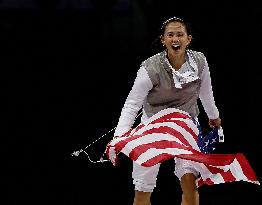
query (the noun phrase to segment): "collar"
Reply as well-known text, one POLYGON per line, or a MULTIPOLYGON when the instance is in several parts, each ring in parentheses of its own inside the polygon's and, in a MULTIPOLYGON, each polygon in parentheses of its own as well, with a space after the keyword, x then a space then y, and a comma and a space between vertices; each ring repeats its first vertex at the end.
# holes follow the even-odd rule
MULTIPOLYGON (((166 50, 165 50, 160 53, 160 61, 164 68, 165 69, 169 72, 172 73, 174 72, 174 70, 169 62, 167 57, 167 53, 166 50)), ((192 68, 193 68, 194 72, 197 72, 198 70, 197 64, 196 63, 193 57, 193 51, 188 49, 186 51, 186 57, 185 55, 186 61, 186 63, 187 61, 192 68)))
POLYGON ((187 49, 185 59, 186 57, 186 62, 183 64, 181 68, 185 66, 190 66, 190 69, 186 69, 186 71, 181 73, 179 71, 175 71, 172 67, 168 60, 166 51, 161 52, 160 55, 160 61, 165 70, 171 74, 172 74, 174 82, 176 88, 182 88, 182 84, 188 83, 194 81, 199 78, 198 75, 198 68, 196 63, 193 57, 193 51, 187 49))

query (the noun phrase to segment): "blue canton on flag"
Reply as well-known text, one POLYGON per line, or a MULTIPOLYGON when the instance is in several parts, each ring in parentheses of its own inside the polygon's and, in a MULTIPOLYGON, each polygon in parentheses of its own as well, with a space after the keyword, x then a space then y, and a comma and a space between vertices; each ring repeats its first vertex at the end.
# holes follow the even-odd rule
POLYGON ((197 143, 201 151, 201 152, 206 154, 210 153, 215 150, 218 142, 222 142, 224 141, 224 137, 222 127, 216 128, 218 127, 213 128, 209 133, 204 136, 199 125, 198 126, 199 130, 199 134, 197 143))
POLYGON ((219 142, 224 142, 224 137, 223 130, 221 126, 219 128, 217 127, 212 128, 212 129, 208 134, 204 135, 203 134, 201 127, 198 121, 194 119, 192 119, 194 123, 197 127, 199 131, 197 142, 199 148, 201 152, 206 154, 210 153, 215 150, 218 143, 219 142))

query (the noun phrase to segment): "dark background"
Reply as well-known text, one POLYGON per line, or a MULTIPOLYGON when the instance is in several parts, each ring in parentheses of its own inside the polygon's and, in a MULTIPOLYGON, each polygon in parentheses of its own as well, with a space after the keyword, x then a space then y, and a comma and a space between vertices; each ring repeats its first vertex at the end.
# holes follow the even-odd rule
MULTIPOLYGON (((262 143, 260 130, 261 112, 259 98, 261 94, 261 51, 262 17, 261 8, 251 0, 242 4, 229 1, 214 1, 207 3, 183 1, 125 0, 80 0, 76 1, 70 0, 39 1, 33 0, 0 0, 1 74, 2 124, 1 135, 2 169, 4 173, 1 178, 2 191, 1 204, 55 204, 75 205, 132 204, 133 188, 131 177, 131 162, 125 156, 121 156, 120 165, 114 168, 110 163, 100 164, 91 164, 83 153, 78 157, 69 156, 73 151, 81 149, 116 126, 123 104, 131 88, 141 61, 155 53, 151 48, 151 44, 157 36, 157 32, 162 21, 172 16, 182 17, 191 23, 194 37, 192 48, 202 52, 206 55, 210 68, 216 102, 221 114, 225 136, 225 143, 218 146, 217 153, 244 153, 261 181, 262 171, 261 165, 262 143)), ((200 187, 201 205, 262 203, 260 186, 245 182, 200 187)), ((152 205, 173 204, 180 204, 180 184, 173 174, 174 163, 166 162, 161 168, 158 179, 158 185, 152 197, 152 205)), ((88 149, 92 159, 98 160, 102 154, 107 143, 113 135, 110 134, 88 149)), ((200 119, 207 130, 207 119, 202 112, 200 119)))

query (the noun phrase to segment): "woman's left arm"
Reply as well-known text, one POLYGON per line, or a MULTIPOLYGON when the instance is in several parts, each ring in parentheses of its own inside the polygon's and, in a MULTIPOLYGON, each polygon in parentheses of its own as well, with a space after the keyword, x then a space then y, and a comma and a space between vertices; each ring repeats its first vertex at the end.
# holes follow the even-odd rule
POLYGON ((201 81, 201 84, 199 97, 203 106, 204 109, 209 119, 209 124, 211 127, 216 126, 214 127, 219 127, 221 124, 221 120, 219 117, 219 112, 217 106, 216 106, 213 93, 211 80, 209 68, 206 58, 205 57, 205 62, 203 71, 202 72, 200 77, 201 81))

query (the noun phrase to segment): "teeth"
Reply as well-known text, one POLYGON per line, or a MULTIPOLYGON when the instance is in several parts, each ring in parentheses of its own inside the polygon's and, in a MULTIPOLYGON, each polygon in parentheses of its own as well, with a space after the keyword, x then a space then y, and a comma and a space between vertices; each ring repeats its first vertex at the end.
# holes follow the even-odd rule
POLYGON ((177 48, 178 47, 180 46, 178 45, 171 45, 177 48))

